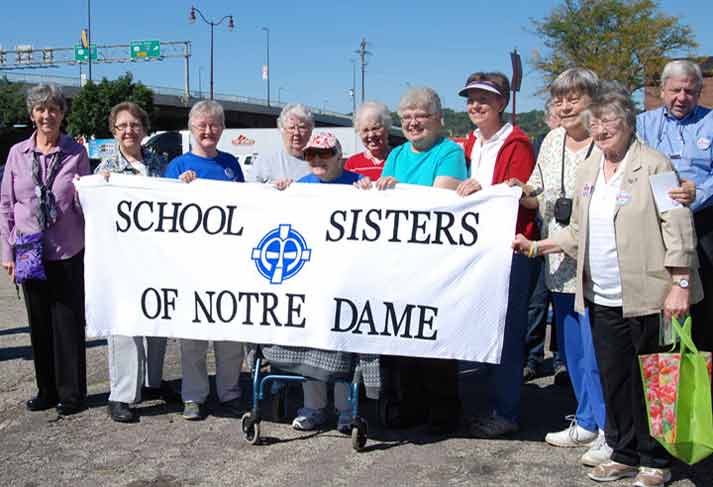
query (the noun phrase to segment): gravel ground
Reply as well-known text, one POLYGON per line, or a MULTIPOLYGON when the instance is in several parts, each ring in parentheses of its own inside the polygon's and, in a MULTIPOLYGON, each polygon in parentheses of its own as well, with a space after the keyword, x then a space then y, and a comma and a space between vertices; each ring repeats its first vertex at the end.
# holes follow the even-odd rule
MULTIPOLYGON (((350 440, 333 429, 316 433, 295 432, 287 422, 261 422, 262 445, 252 446, 243 441, 238 420, 216 412, 200 423, 182 420, 179 405, 167 405, 159 400, 139 404, 140 423, 116 424, 107 417, 108 378, 105 340, 88 340, 88 365, 89 409, 75 416, 59 419, 54 411, 29 413, 23 403, 34 394, 34 375, 24 306, 6 279, 0 277, 0 485, 28 487, 50 486, 98 486, 163 487, 241 485, 282 486, 399 485, 550 486, 554 487, 595 486, 586 476, 587 469, 577 463, 584 450, 547 447, 543 440, 546 432, 566 427, 564 416, 575 411, 571 391, 554 385, 550 376, 524 385, 522 431, 505 440, 478 440, 465 437, 464 431, 448 437, 431 436, 419 428, 402 431, 379 430, 372 401, 363 403, 363 412, 371 427, 365 452, 353 452, 350 440)), ((713 457, 693 467, 675 463, 673 487, 713 487, 713 457)), ((464 365, 460 380, 467 414, 472 414, 482 408, 485 394, 482 371, 464 365)), ((181 387, 177 343, 171 339, 166 359, 165 376, 177 388, 181 387)), ((300 387, 288 388, 288 413, 293 414, 300 400, 300 387)), ((632 484, 624 481, 607 484, 616 487, 632 484)), ((245 390, 249 389, 249 375, 244 373, 245 390)))

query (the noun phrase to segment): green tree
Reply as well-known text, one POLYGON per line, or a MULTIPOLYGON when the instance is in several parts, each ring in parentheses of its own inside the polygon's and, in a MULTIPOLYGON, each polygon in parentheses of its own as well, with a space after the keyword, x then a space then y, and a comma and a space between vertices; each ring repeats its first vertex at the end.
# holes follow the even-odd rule
POLYGON ((632 92, 653 81, 655 73, 661 70, 668 57, 676 53, 687 53, 697 46, 691 27, 681 23, 679 17, 666 15, 660 11, 658 1, 654 0, 564 0, 563 4, 555 8, 548 16, 541 20, 530 19, 537 35, 542 38, 549 51, 544 55, 535 55, 533 61, 534 66, 543 73, 547 85, 559 74, 566 69, 577 66, 590 68, 603 78, 618 81, 632 92))
POLYGON ((87 137, 93 135, 98 138, 108 138, 112 136, 108 126, 108 117, 112 107, 120 102, 131 101, 143 107, 151 118, 154 110, 153 99, 153 92, 143 84, 133 82, 133 77, 131 73, 127 73, 112 82, 104 78, 97 85, 89 80, 73 99, 71 109, 68 115, 68 132, 74 136, 83 136, 87 137))
POLYGON ((11 127, 16 124, 29 124, 30 121, 25 103, 25 99, 23 85, 10 82, 6 76, 0 79, 0 128, 4 128, 11 127))

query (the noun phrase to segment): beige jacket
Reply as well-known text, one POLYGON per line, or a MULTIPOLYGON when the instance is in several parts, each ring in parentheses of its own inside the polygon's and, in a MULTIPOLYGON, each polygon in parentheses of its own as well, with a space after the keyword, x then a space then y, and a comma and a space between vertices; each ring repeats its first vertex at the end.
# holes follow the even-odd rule
MULTIPOLYGON (((622 288, 623 317, 631 317, 657 313, 661 311, 673 281, 667 267, 688 267, 690 271, 690 303, 696 303, 704 297, 697 269, 696 240, 692 212, 687 208, 676 208, 660 214, 655 203, 649 180, 649 175, 673 170, 670 162, 664 155, 636 140, 630 145, 620 190, 622 204, 617 207, 615 214, 615 234, 622 288)), ((584 266, 589 227, 588 221, 590 200, 603 155, 597 151, 584 161, 578 170, 570 225, 551 236, 552 240, 577 261, 577 281, 575 309, 580 312, 584 312, 584 266)))

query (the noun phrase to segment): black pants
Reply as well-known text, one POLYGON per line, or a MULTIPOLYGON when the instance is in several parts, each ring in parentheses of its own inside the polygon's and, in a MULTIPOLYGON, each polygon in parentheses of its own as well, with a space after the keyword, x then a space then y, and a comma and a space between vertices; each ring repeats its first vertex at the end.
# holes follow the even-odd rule
POLYGON ((458 389, 458 361, 449 359, 436 359, 394 356, 382 356, 383 377, 385 381, 383 394, 385 399, 396 403, 398 419, 395 423, 385 425, 391 427, 407 427, 427 423, 434 425, 452 425, 458 423, 461 410, 458 389))
POLYGON ((664 448, 650 436, 638 358, 638 355, 659 351, 658 341, 659 331, 659 314, 623 319, 621 307, 609 307, 587 302, 595 350, 598 361, 606 408, 606 421, 605 434, 608 445, 613 449, 612 460, 626 465, 665 468, 670 464, 670 457, 664 448))
POLYGON ((34 363, 39 396, 51 401, 60 401, 66 403, 80 403, 86 398, 86 360, 83 263, 83 252, 65 260, 44 262, 47 281, 29 280, 22 285, 28 315, 34 363))

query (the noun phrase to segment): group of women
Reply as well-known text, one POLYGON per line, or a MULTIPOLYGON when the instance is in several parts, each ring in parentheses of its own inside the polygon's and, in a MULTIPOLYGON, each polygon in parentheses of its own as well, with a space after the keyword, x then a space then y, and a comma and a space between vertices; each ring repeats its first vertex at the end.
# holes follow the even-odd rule
MULTIPOLYGON (((495 438, 518 431, 528 300, 531 289, 533 257, 546 255, 546 285, 552 293, 558 334, 579 406, 570 427, 547 435, 546 442, 559 446, 591 446, 581 462, 594 468, 588 477, 601 482, 636 476, 634 486, 661 486, 670 479, 668 454, 649 436, 637 356, 658 349, 660 314, 683 317, 691 304, 701 300, 691 213, 687 206, 659 213, 649 183, 649 175, 671 170, 671 162, 635 138, 635 108, 628 94, 615 84, 601 82, 592 71, 575 67, 562 73, 550 86, 551 105, 562 124, 546 136, 536 161, 529 138, 503 116, 511 94, 507 76, 492 72, 473 72, 460 91, 475 128, 462 148, 443 136, 441 98, 430 88, 410 88, 401 99, 397 109, 406 143, 392 149, 388 142, 391 117, 385 105, 367 101, 355 115, 355 127, 366 149, 342 164, 338 141, 328 134, 312 134, 315 120, 304 105, 287 105, 278 119, 284 147, 277 153, 257 160, 255 180, 275 182, 283 189, 292 179, 307 182, 343 182, 345 172, 358 187, 385 190, 401 182, 450 189, 462 198, 498 183, 523 188, 513 244, 509 298, 500 365, 489 367, 491 408, 468 423, 475 437, 495 438)), ((67 103, 54 85, 40 85, 29 90, 26 105, 36 129, 29 139, 11 148, 0 193, 0 232, 3 268, 22 285, 30 325, 38 392, 26 405, 32 411, 56 407, 60 415, 80 412, 86 395, 82 264, 83 218, 71 180, 90 173, 86 151, 60 131, 67 103), (42 277, 25 273, 27 249, 39 252, 42 277)), ((109 116, 109 126, 117 141, 118 153, 100 164, 97 172, 173 177, 189 182, 197 178, 244 182, 240 166, 233 157, 216 149, 225 125, 222 107, 214 101, 201 101, 190 110, 189 125, 194 141, 192 151, 174 160, 164 172, 161 161, 141 148, 140 142, 150 128, 146 112, 130 102, 116 105, 109 116)), ((459 426, 461 411, 455 360, 384 356, 385 386, 386 409, 381 417, 389 427, 425 424, 435 433, 451 432, 459 426)), ((161 376, 166 339, 113 337, 108 341, 111 388, 108 411, 115 421, 135 421, 136 415, 130 405, 149 395, 173 399, 161 376)), ((203 419, 209 389, 206 362, 207 341, 181 340, 184 418, 203 419)), ((243 355, 241 343, 215 342, 216 380, 220 405, 232 413, 240 410, 239 373, 243 355)), ((310 380, 304 386, 305 405, 292 425, 299 429, 316 429, 326 422, 326 387, 310 380)), ((695 187, 683 185, 674 194, 685 206, 695 199, 695 187)), ((343 406, 343 390, 334 397, 343 406)))

